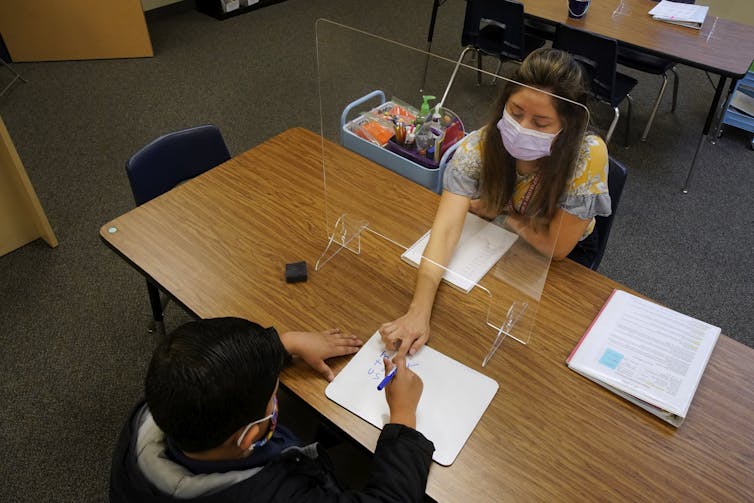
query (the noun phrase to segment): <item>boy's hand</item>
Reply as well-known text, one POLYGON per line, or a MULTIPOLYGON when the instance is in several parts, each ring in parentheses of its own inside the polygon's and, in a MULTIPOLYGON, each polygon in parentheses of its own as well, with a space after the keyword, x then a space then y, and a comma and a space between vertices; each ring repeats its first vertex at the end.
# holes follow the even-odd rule
POLYGON ((384 357, 385 372, 386 374, 397 366, 397 370, 395 375, 385 388, 386 399, 391 413, 390 422, 404 425, 412 428, 416 428, 416 411, 423 389, 423 383, 420 377, 406 367, 405 354, 400 352, 393 357, 394 362, 384 357))
POLYGON ((284 346, 289 353, 300 357, 315 370, 322 374, 328 381, 332 381, 334 374, 324 360, 334 357, 348 355, 356 353, 362 345, 362 341, 352 334, 341 333, 340 329, 335 328, 319 332, 288 332, 281 335, 281 340, 284 346))

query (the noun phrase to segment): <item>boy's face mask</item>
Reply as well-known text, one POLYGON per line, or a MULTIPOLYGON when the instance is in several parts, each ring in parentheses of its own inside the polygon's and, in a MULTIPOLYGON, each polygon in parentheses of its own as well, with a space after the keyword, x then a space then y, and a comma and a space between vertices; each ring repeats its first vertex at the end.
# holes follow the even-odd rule
POLYGON ((514 158, 526 161, 535 160, 550 155, 552 144, 555 138, 560 133, 546 133, 522 127, 513 117, 508 114, 507 109, 504 109, 502 118, 497 123, 497 127, 500 133, 505 148, 514 158))
POLYGON ((246 426, 237 440, 237 446, 241 448, 241 443, 250 428, 255 425, 263 422, 269 419, 271 422, 268 432, 264 437, 252 443, 248 449, 248 452, 252 452, 256 449, 266 444, 272 437, 277 424, 278 412, 278 405, 277 396, 273 395, 273 410, 271 414, 263 418, 250 423, 246 426))

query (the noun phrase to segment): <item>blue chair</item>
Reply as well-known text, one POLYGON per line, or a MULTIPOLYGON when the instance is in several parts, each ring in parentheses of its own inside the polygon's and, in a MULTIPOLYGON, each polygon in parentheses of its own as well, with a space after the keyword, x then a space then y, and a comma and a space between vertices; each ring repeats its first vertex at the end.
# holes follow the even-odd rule
MULTIPOLYGON (((663 76, 663 82, 649 118, 641 137, 641 141, 646 141, 661 101, 668 83, 668 72, 674 73, 672 105, 671 110, 673 113, 676 108, 679 78, 675 68, 676 62, 671 60, 650 54, 641 50, 628 47, 619 43, 618 50, 618 64, 646 73, 663 76)), ((693 4, 696 0, 673 0, 679 3, 693 4)))
MULTIPOLYGON (((134 154, 126 163, 126 171, 136 204, 141 205, 173 188, 180 183, 197 176, 230 159, 229 151, 218 128, 213 125, 204 125, 170 133, 157 138, 134 154)), ((158 287, 148 279, 147 284, 153 319, 152 332, 155 327, 159 333, 164 334, 163 310, 169 299, 161 300, 158 287)))
POLYGON ((627 176, 627 168, 622 163, 609 156, 608 190, 611 200, 611 213, 608 217, 599 216, 595 217, 595 227, 593 232, 596 233, 597 239, 596 253, 586 257, 575 249, 568 257, 591 269, 596 271, 602 259, 607 243, 627 176))
POLYGON ((618 45, 616 40, 586 31, 559 24, 556 30, 556 35, 553 47, 570 53, 582 66, 588 75, 592 95, 597 99, 610 105, 614 111, 614 118, 609 127, 604 142, 609 142, 617 124, 620 114, 619 105, 626 99, 628 103, 628 108, 626 130, 624 144, 628 147, 632 100, 630 93, 638 81, 631 77, 617 72, 617 61, 618 45))

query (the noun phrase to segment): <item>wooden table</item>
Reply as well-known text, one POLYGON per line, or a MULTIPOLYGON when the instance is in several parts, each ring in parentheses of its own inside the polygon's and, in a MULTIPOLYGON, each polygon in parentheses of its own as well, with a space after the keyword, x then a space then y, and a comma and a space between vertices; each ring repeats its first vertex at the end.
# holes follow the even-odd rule
MULTIPOLYGON (((647 12, 658 4, 650 0, 592 0, 587 14, 581 19, 568 18, 567 0, 516 0, 524 5, 525 15, 540 21, 552 24, 560 23, 615 39, 625 45, 697 68, 714 73, 720 76, 693 159, 689 168, 682 190, 686 194, 704 140, 708 135, 714 119, 719 113, 724 100, 720 99, 729 79, 741 79, 746 73, 754 58, 754 27, 708 14, 701 31, 654 20, 647 12)), ((430 48, 438 8, 445 1, 435 0, 431 16, 427 52, 430 48)))
MULTIPOLYGON (((455 502, 611 499, 627 501, 688 500, 729 501, 751 499, 754 459, 754 350, 721 335, 685 422, 678 430, 566 368, 564 361, 613 288, 620 285, 569 260, 551 266, 530 345, 507 340, 484 370, 480 363, 495 334, 483 323, 487 300, 475 289, 467 296, 443 284, 439 290, 432 326, 432 347, 497 380, 501 388, 452 466, 432 465, 427 491, 434 500, 455 502)), ((294 128, 104 225, 99 232, 105 243, 200 317, 239 315, 282 330, 342 327, 366 339, 385 321, 403 313, 410 299, 416 270, 399 259, 401 248, 368 232, 363 235, 360 256, 344 250, 317 273, 311 267, 326 245, 320 136, 294 128), (284 263, 307 259, 310 275, 306 283, 285 284, 284 263)), ((385 215, 372 215, 375 225, 402 212, 396 201, 415 201, 423 209, 412 216, 425 230, 430 224, 439 196, 349 151, 326 142, 329 164, 350 175, 349 184, 367 183, 375 192, 388 187, 395 193, 395 201, 361 201, 385 208, 385 215)), ((367 448, 374 449, 379 430, 324 397, 326 382, 299 361, 284 371, 282 383, 367 448)), ((409 240, 417 229, 394 231, 409 240)), ((337 370, 347 362, 344 358, 332 363, 337 370)))

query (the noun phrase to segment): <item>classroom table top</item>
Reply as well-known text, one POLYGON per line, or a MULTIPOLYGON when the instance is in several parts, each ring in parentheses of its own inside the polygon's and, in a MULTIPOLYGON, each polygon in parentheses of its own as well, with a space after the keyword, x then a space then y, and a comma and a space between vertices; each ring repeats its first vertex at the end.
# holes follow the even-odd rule
MULTIPOLYGON (((754 460, 754 350, 722 335, 717 343, 684 424, 677 429, 568 369, 564 361, 614 288, 622 285, 568 260, 551 264, 529 345, 507 339, 487 367, 480 364, 495 334, 485 323, 488 296, 477 288, 466 295, 443 284, 439 289, 432 322, 432 347, 496 380, 501 387, 454 463, 447 468, 433 463, 426 493, 437 501, 572 500, 583 499, 732 501, 750 499, 754 460)), ((367 339, 381 324, 406 312, 417 270, 400 260, 401 247, 368 231, 361 234, 360 255, 344 250, 317 272, 312 267, 327 243, 323 189, 323 143, 327 166, 343 175, 329 180, 330 187, 344 183, 343 191, 368 181, 370 189, 358 194, 360 205, 385 208, 372 215, 370 225, 379 225, 384 218, 393 226, 401 214, 400 200, 417 202, 406 228, 393 230, 401 240, 411 241, 430 226, 439 196, 313 133, 299 128, 287 131, 102 226, 100 234, 105 243, 199 317, 240 316, 281 330, 319 330, 336 326, 367 339), (285 263, 307 260, 310 276, 305 283, 287 284, 284 280, 285 263), (369 201, 387 187, 396 196, 394 200, 369 201)), ((375 446, 379 430, 324 397, 327 382, 298 360, 283 372, 280 382, 369 450, 375 446)), ((332 368, 340 370, 348 358, 333 359, 332 368)))
POLYGON ((647 12, 658 4, 650 0, 593 0, 586 15, 580 19, 568 18, 567 2, 560 0, 520 0, 527 15, 551 22, 560 23, 613 38, 625 44, 646 50, 692 66, 730 77, 739 78, 745 74, 754 58, 754 26, 741 23, 709 14, 700 30, 655 20, 647 12))

